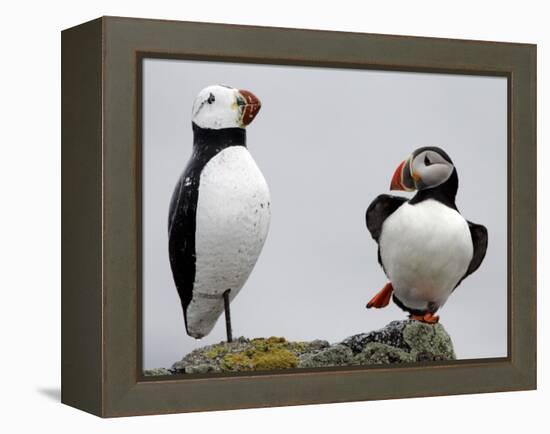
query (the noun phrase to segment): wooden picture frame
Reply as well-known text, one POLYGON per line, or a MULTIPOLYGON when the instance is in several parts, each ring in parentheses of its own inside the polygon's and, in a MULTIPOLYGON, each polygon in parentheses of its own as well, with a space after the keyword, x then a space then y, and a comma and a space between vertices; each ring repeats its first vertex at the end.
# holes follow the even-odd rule
POLYGON ((105 17, 62 31, 62 403, 105 417, 275 406, 536 389, 536 45, 227 25, 111 17, 105 17), (508 79, 508 357, 394 366, 360 367, 180 377, 143 377, 141 366, 141 243, 140 115, 141 60, 148 57, 249 63, 502 76, 508 79))

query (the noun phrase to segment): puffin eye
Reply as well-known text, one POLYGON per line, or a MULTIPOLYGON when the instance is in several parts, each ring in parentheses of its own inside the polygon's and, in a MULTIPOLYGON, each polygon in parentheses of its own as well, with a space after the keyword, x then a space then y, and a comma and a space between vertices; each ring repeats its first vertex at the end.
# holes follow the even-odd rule
POLYGON ((425 166, 429 166, 433 164, 429 159, 427 154, 426 153, 424 160, 424 162, 425 166))
POLYGON ((215 102, 215 96, 211 93, 210 93, 208 98, 207 101, 208 104, 213 104, 211 103, 215 102))

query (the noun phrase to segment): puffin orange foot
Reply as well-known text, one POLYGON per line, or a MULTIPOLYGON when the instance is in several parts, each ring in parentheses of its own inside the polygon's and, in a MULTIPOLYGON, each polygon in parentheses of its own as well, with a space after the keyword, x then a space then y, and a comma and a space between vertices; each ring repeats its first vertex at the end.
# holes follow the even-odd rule
POLYGON ((391 296, 393 292, 393 287, 391 282, 388 282, 366 305, 367 308, 382 308, 387 306, 391 300, 391 296))
POLYGON ((411 314, 409 317, 410 319, 419 321, 424 323, 433 324, 438 323, 439 321, 439 316, 433 314, 429 312, 428 312, 423 315, 415 315, 411 314))

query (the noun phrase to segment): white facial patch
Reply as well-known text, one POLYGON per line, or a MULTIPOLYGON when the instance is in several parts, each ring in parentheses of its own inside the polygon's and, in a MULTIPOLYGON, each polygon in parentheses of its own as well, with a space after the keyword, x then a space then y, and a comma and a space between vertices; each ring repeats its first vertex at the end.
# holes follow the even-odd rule
POLYGON ((424 187, 435 187, 447 181, 453 172, 454 166, 442 157, 439 153, 429 150, 422 152, 413 159, 411 166, 411 173, 413 177, 419 179, 422 183, 424 187))
POLYGON ((195 99, 192 110, 192 119, 195 124, 202 128, 217 129, 237 127, 242 127, 241 120, 242 114, 237 103, 238 90, 230 87, 218 85, 212 85, 201 90, 195 99))

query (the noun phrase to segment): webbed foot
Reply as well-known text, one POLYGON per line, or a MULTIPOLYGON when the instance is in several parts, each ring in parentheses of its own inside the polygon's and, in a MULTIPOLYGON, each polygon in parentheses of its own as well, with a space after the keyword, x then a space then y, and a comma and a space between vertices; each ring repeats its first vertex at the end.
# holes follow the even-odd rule
POLYGON ((368 309, 373 308, 382 308, 387 306, 391 300, 391 296, 393 292, 393 287, 391 282, 388 282, 367 304, 366 306, 368 309))

